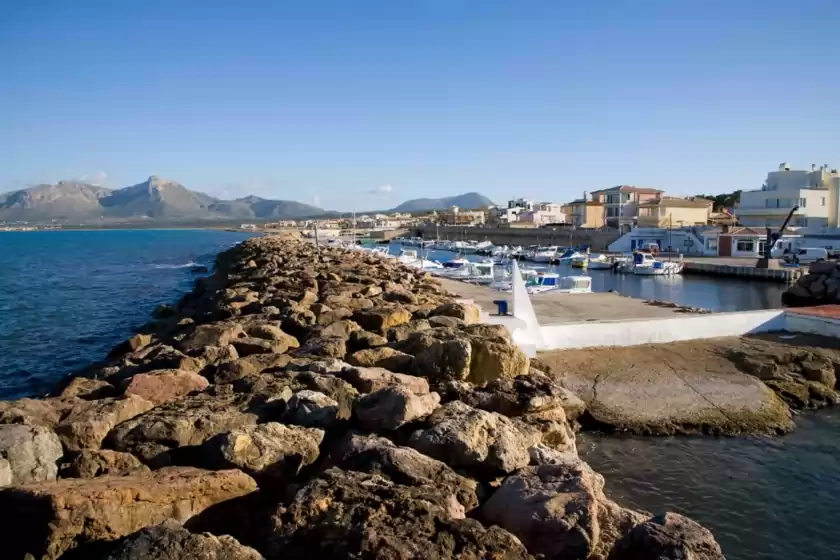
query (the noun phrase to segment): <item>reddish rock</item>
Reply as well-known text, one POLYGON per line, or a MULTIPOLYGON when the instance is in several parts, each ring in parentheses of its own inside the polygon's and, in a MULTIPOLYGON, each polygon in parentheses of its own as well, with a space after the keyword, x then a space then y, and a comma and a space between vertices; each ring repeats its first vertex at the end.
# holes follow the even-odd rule
POLYGON ((163 403, 172 401, 190 393, 206 389, 209 384, 206 378, 194 372, 179 370, 158 370, 133 376, 128 382, 125 388, 124 394, 139 396, 157 405, 163 403))

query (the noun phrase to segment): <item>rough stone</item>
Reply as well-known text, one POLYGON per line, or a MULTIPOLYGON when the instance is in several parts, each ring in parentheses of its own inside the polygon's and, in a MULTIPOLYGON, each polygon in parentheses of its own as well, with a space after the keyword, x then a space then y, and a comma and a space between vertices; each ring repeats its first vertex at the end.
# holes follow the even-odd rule
POLYGON ((346 354, 346 339, 339 336, 318 336, 307 339, 304 343, 295 353, 300 356, 313 356, 337 358, 343 358, 346 354))
POLYGON ((136 334, 112 349, 108 356, 110 358, 117 357, 137 350, 152 343, 152 337, 148 334, 136 334))
POLYGON ((8 558, 22 558, 27 552, 38 558, 55 559, 82 543, 114 540, 132 533, 144 527, 172 518, 182 522, 217 503, 256 491, 256 483, 242 472, 234 470, 211 472, 190 468, 170 468, 139 476, 106 476, 89 479, 66 479, 8 488, 0 490, 0 541, 8 558))
POLYGON ((502 485, 481 508, 481 518, 508 530, 518 537, 532 554, 541 554, 548 558, 591 558, 599 553, 602 557, 609 552, 616 540, 646 518, 641 514, 620 508, 606 499, 602 492, 604 482, 602 477, 590 469, 585 463, 576 460, 566 464, 527 467, 506 478, 502 485))
POLYGON ((427 380, 420 377, 396 373, 386 369, 377 367, 347 367, 338 374, 341 378, 348 382, 361 393, 370 393, 389 386, 400 386, 419 394, 429 393, 429 385, 427 380))
POLYGON ((319 457, 319 447, 324 436, 324 430, 294 426, 288 426, 274 422, 269 422, 252 426, 247 426, 216 436, 205 442, 203 447, 208 458, 216 468, 238 468, 254 476, 265 474, 281 477, 296 475, 302 467, 313 463, 319 457))
POLYGON ((252 337, 237 338, 231 343, 236 350, 239 356, 244 357, 257 354, 269 354, 267 353, 281 354, 289 348, 288 341, 281 341, 252 337))
POLYGON ((625 537, 618 541, 609 556, 609 560, 726 560, 711 532, 689 519, 675 513, 667 513, 655 517, 631 529, 625 537))
POLYGON ((486 528, 474 519, 462 519, 464 509, 450 491, 435 485, 411 486, 397 484, 379 475, 330 469, 319 474, 300 489, 287 507, 279 507, 265 531, 268 535, 266 547, 268 557, 355 558, 376 558, 445 560, 453 558, 474 559, 526 559, 530 557, 517 539, 505 531, 496 527, 486 528))
POLYGON ((0 426, 0 459, 4 460, 5 475, 0 474, 0 482, 5 480, 5 484, 24 484, 44 481, 55 480, 58 471, 57 462, 62 456, 63 452, 60 440, 53 431, 46 427, 11 424, 0 426))
POLYGON ((371 331, 385 336, 389 328, 411 321, 411 313, 402 307, 395 307, 393 308, 383 308, 360 311, 353 314, 352 319, 357 323, 365 330, 371 331))
POLYGON ((309 390, 297 391, 289 400, 283 419, 298 426, 313 427, 331 427, 337 421, 339 409, 339 403, 325 394, 317 391, 309 390))
POLYGON ((83 450, 71 459, 69 463, 62 465, 61 474, 62 478, 93 478, 98 476, 109 475, 125 476, 145 474, 149 473, 150 469, 141 463, 137 458, 130 454, 111 450, 83 450))
POLYGON ((237 323, 213 323, 215 324, 198 325, 193 332, 181 341, 179 345, 182 350, 186 351, 199 349, 204 346, 226 346, 245 334, 241 325, 237 323))
POLYGON ((136 375, 130 378, 124 390, 125 396, 134 395, 142 398, 156 405, 175 400, 190 393, 201 391, 207 388, 209 384, 206 378, 194 372, 179 370, 155 370, 150 372, 136 375))
MULTIPOLYGON (((446 340, 438 340, 434 338, 427 338, 428 345, 422 350, 415 354, 410 373, 414 375, 425 377, 436 382, 444 382, 452 380, 464 380, 469 377, 472 352, 472 347, 468 340, 457 338, 446 340)), ((410 337, 408 341, 411 342, 414 337, 410 337)))
POLYGON ((406 372, 410 370, 414 359, 409 355, 403 352, 383 346, 358 351, 348 356, 347 360, 349 364, 363 367, 373 367, 382 368, 398 372, 406 372))
POLYGON ((354 352, 375 347, 382 346, 388 343, 388 339, 381 335, 364 330, 360 330, 350 334, 348 341, 348 352, 354 352))
POLYGON ((99 560, 174 560, 178 559, 225 560, 265 560, 257 551, 240 543, 228 535, 216 536, 209 533, 193 534, 174 520, 166 520, 162 524, 144 528, 122 539, 116 548, 105 556, 99 557, 99 560))
POLYGON ((454 317, 463 321, 467 324, 479 323, 480 319, 480 310, 476 305, 469 303, 454 302, 452 303, 446 303, 439 306, 432 311, 431 316, 443 316, 454 317))
POLYGON ((154 407, 154 403, 135 395, 129 395, 123 398, 104 399, 93 401, 80 401, 71 408, 57 425, 55 429, 66 451, 80 451, 84 449, 99 449, 103 440, 112 429, 120 423, 135 417, 149 410, 154 407))
POLYGON ((515 344, 508 342, 496 342, 472 338, 471 343, 471 359, 469 380, 475 383, 481 383, 501 378, 509 378, 527 374, 529 369, 529 359, 515 344))
POLYGON ((92 379, 84 377, 74 377, 61 391, 57 397, 68 399, 73 398, 96 399, 116 396, 117 390, 113 385, 103 380, 92 379))
POLYGON ((517 469, 528 465, 530 461, 528 450, 530 443, 509 419, 498 414, 475 409, 458 401, 453 401, 438 408, 427 420, 429 428, 415 431, 410 438, 409 445, 423 453, 440 460, 454 467, 465 467, 492 474, 509 473, 517 469))
POLYGON ((441 400, 437 393, 418 394, 402 386, 389 386, 377 390, 363 397, 357 401, 355 410, 357 418, 363 427, 372 432, 384 432, 393 431, 408 423, 425 418, 435 410, 441 400))

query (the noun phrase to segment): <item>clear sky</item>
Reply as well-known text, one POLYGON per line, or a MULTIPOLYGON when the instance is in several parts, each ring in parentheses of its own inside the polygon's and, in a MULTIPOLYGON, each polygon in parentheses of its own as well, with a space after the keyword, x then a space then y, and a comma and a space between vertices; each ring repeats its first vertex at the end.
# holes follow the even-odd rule
POLYGON ((428 0, 245 1, 0 0, 0 191, 67 178, 89 178, 115 188, 135 183, 155 173, 217 196, 260 196, 298 200, 338 210, 391 206, 409 198, 479 191, 500 203, 515 195, 562 202, 592 190, 620 184, 651 186, 682 195, 756 188, 782 160, 802 169, 812 163, 840 166, 840 0, 684 0, 570 1, 428 0))

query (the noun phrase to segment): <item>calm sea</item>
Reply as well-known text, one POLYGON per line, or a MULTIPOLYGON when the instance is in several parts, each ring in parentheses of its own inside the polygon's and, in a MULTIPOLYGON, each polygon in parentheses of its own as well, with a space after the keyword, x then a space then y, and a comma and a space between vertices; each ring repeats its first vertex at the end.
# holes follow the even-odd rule
POLYGON ((105 356, 111 347, 131 334, 133 330, 150 319, 149 314, 157 304, 175 301, 179 295, 189 290, 195 277, 189 268, 197 264, 211 265, 217 252, 247 238, 247 234, 217 231, 190 230, 85 231, 0 232, 0 399, 41 393, 66 374, 105 356))
MULTIPOLYGON (((609 495, 625 505, 653 511, 677 510, 712 528, 730 560, 827 560, 840 558, 840 543, 834 534, 840 510, 840 414, 828 411, 800 417, 796 433, 780 438, 621 438, 580 435, 580 453, 606 478, 609 495)), ((41 393, 60 377, 105 356, 109 349, 149 319, 149 313, 158 303, 173 302, 190 288, 195 277, 189 268, 195 264, 211 265, 217 252, 248 237, 244 234, 210 231, 168 230, 0 233, 0 399, 41 393)), ((592 271, 596 291, 615 289, 625 294, 723 310, 752 309, 777 306, 781 288, 771 284, 691 278, 636 278, 592 271)), ((433 258, 451 258, 452 254, 438 254, 433 258)))

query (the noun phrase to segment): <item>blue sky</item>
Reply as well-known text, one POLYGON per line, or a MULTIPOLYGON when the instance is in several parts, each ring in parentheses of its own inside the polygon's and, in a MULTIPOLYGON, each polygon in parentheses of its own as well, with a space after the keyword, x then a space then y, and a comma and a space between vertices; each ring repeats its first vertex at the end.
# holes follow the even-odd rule
POLYGON ((478 191, 499 202, 516 195, 561 202, 616 183, 652 186, 678 194, 756 188, 782 160, 804 168, 812 163, 840 165, 840 139, 836 124, 840 110, 840 2, 829 0, 648 0, 591 2, 422 0, 272 2, 189 0, 127 2, 0 0, 0 191, 58 179, 87 177, 115 187, 136 183, 155 173, 225 198, 250 194, 303 201, 334 209, 387 207, 409 198, 478 191))

